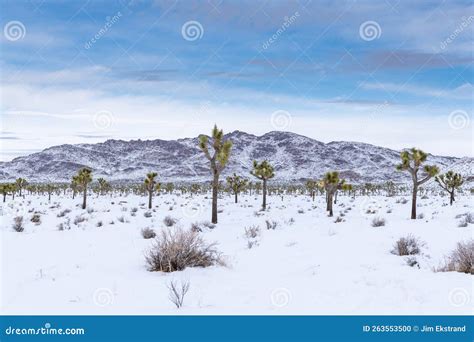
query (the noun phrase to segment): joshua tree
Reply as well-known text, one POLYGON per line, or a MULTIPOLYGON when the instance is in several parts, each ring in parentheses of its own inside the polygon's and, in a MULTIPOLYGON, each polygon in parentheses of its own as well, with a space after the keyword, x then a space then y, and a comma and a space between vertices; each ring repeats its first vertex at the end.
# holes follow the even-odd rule
POLYGON ((145 188, 148 193, 149 200, 148 204, 148 208, 151 209, 152 207, 152 198, 154 191, 159 191, 161 187, 161 184, 156 182, 155 178, 158 174, 155 172, 151 172, 146 175, 146 177, 144 181, 145 188))
POLYGON ((326 211, 328 211, 331 218, 333 215, 333 208, 334 196, 339 189, 345 189, 343 190, 349 189, 350 185, 349 184, 345 184, 345 180, 339 178, 339 173, 336 171, 326 173, 321 183, 324 188, 326 192, 326 199, 327 207, 326 211))
POLYGON ((108 191, 110 190, 110 185, 104 178, 100 178, 96 181, 98 181, 98 188, 100 195, 104 195, 108 191))
POLYGON ((22 189, 23 189, 27 186, 28 182, 27 183, 26 179, 20 178, 18 178, 15 183, 16 183, 16 188, 17 188, 19 192, 19 196, 22 196, 22 189))
POLYGON ((456 189, 458 189, 463 183, 464 182, 461 175, 452 171, 448 171, 446 174, 442 174, 438 176, 435 177, 435 181, 439 184, 441 188, 448 192, 450 196, 450 204, 451 206, 454 200, 455 202, 454 194, 456 189))
POLYGON ((254 160, 253 165, 253 169, 251 172, 252 175, 259 179, 263 181, 263 196, 262 209, 266 211, 266 206, 267 184, 267 180, 273 178, 274 176, 274 168, 265 160, 259 164, 256 160, 254 160))
POLYGON ((423 168, 424 174, 422 179, 418 181, 418 173, 420 168, 427 158, 427 154, 424 152, 413 147, 410 151, 405 151, 401 152, 401 157, 402 163, 396 166, 397 171, 405 171, 409 172, 412 178, 413 186, 412 192, 412 196, 411 219, 416 219, 416 209, 417 195, 419 187, 437 174, 439 171, 438 167, 433 165, 425 165, 423 168))
POLYGON ((73 177, 73 183, 77 184, 77 185, 83 192, 83 200, 82 209, 86 209, 87 193, 87 188, 89 183, 92 182, 92 172, 89 168, 84 168, 80 170, 79 171, 77 175, 73 177))
POLYGON ((3 196, 3 202, 7 201, 6 200, 6 196, 11 193, 12 194, 16 191, 16 187, 15 184, 5 183, 4 184, 0 184, 0 191, 3 196))
POLYGON ((314 180, 308 180, 306 183, 306 187, 309 192, 311 197, 314 202, 315 199, 316 192, 318 189, 318 182, 314 180))
POLYGON ((174 190, 174 184, 172 183, 168 183, 165 185, 165 189, 168 194, 171 194, 174 190))
POLYGON ((51 199, 51 194, 58 189, 57 188, 54 184, 47 184, 44 186, 44 190, 48 193, 48 201, 52 200, 51 199))
POLYGON ((227 177, 227 182, 235 197, 235 203, 238 203, 238 194, 245 189, 246 185, 247 187, 248 180, 239 176, 234 173, 232 177, 227 177))
POLYGON ((215 125, 212 131, 211 144, 214 150, 214 154, 211 156, 208 145, 209 145, 209 138, 204 135, 199 135, 199 147, 203 152, 210 163, 212 175, 213 175, 212 184, 212 209, 211 222, 215 224, 217 223, 217 202, 219 182, 219 177, 222 171, 225 167, 229 159, 232 146, 232 142, 229 140, 223 141, 223 131, 218 129, 216 125, 215 125))

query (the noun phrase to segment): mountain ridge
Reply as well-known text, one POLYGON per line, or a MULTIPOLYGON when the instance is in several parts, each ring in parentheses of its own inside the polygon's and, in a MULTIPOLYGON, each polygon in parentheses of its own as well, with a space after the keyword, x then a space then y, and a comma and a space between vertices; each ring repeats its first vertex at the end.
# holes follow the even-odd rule
MULTIPOLYGON (((194 181, 208 181, 210 174, 208 162, 198 147, 198 137, 173 140, 152 139, 142 140, 131 140, 109 139, 101 143, 89 144, 65 144, 48 147, 42 151, 16 158, 9 162, 0 162, 0 181, 9 181, 19 177, 38 182, 50 182, 69 181, 79 168, 88 167, 92 169, 95 177, 101 177, 114 181, 141 181, 148 171, 157 171, 161 181, 189 182, 194 181)), ((397 182, 404 182, 408 180, 407 174, 395 171, 395 165, 400 162, 399 151, 362 142, 342 141, 333 141, 326 143, 292 132, 272 131, 259 136, 238 130, 225 134, 225 138, 234 141, 229 163, 223 173, 224 177, 234 172, 249 177, 253 160, 267 160, 275 166, 275 181, 290 182, 321 177, 326 171, 337 170, 352 183, 375 182, 382 182, 390 179, 397 182)), ((427 164, 436 164, 443 170, 456 165, 456 170, 472 178, 474 166, 474 158, 466 157, 461 158, 429 154, 427 164)))

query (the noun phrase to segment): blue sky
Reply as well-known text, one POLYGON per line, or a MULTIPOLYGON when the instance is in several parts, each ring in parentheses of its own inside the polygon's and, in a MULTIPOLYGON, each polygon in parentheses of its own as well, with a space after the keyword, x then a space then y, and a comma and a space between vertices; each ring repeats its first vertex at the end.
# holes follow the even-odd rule
POLYGON ((438 154, 472 156, 473 51, 474 10, 470 1, 259 1, 132 1, 1 1, 1 22, 2 117, 2 161, 53 145, 65 143, 92 143, 109 139, 171 139, 195 135, 208 131, 214 122, 228 131, 238 129, 257 134, 275 130, 287 130, 306 135, 325 142, 340 140, 362 141, 397 149, 416 146, 438 154))

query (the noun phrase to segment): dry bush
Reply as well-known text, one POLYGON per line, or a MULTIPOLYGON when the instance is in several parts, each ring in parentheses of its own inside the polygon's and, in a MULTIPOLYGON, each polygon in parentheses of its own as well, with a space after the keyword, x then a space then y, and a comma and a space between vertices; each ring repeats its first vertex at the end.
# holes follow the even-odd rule
POLYGON ((147 218, 148 218, 152 217, 152 213, 149 211, 148 211, 144 213, 144 217, 147 218))
POLYGON ((59 213, 57 215, 58 219, 59 217, 63 217, 67 214, 71 212, 71 210, 69 209, 65 209, 63 210, 59 213))
POLYGON ((391 252, 393 254, 401 256, 414 255, 419 254, 421 248, 424 244, 418 239, 411 235, 409 235, 405 237, 402 237, 398 240, 396 242, 391 252))
POLYGON ((176 219, 171 217, 172 216, 166 216, 163 221, 164 225, 167 227, 171 227, 175 225, 177 221, 176 219))
POLYGON ((449 256, 446 260, 445 265, 437 269, 437 271, 442 272, 448 272, 453 271, 471 274, 474 274, 474 240, 470 240, 466 242, 459 242, 456 248, 449 256))
POLYGON ((148 239, 155 238, 156 236, 156 234, 154 230, 150 228, 146 227, 141 230, 141 234, 144 239, 148 239))
POLYGON ((334 222, 335 223, 339 223, 344 222, 344 220, 341 216, 337 216, 334 222))
POLYGON ((87 221, 86 217, 82 216, 76 216, 76 217, 73 222, 76 225, 85 221, 87 221))
POLYGON ((275 230, 277 228, 278 224, 278 222, 270 220, 266 220, 265 222, 267 230, 275 230))
POLYGON ((36 224, 37 225, 41 224, 41 215, 38 213, 34 213, 31 218, 30 221, 36 224))
POLYGON ((14 218, 13 229, 17 232, 22 232, 24 231, 23 220, 23 216, 18 216, 14 218))
POLYGON ((245 237, 248 239, 253 239, 257 238, 260 234, 260 230, 259 226, 254 225, 245 228, 245 237))
POLYGON ((384 218, 377 217, 373 219, 371 225, 373 227, 378 227, 385 226, 386 221, 385 220, 384 218))
POLYGON ((180 287, 175 280, 171 280, 168 285, 169 293, 169 298, 170 300, 178 309, 181 308, 184 302, 184 298, 188 291, 189 291, 190 283, 191 282, 187 281, 181 282, 181 283, 180 287))
POLYGON ((224 265, 220 254, 215 248, 215 243, 209 244, 204 241, 197 233, 190 231, 185 231, 179 228, 174 230, 166 229, 160 232, 162 233, 156 237, 155 242, 151 249, 146 256, 146 261, 149 271, 171 272, 183 270, 188 267, 207 267, 215 265, 224 265))

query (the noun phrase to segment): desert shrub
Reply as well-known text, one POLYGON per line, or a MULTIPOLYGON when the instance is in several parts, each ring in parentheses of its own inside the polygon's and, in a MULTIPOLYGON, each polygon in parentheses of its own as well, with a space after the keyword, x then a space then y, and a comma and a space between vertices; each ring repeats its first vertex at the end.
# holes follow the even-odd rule
POLYGON ((36 224, 37 225, 41 224, 41 215, 38 213, 34 213, 36 214, 33 214, 30 220, 32 222, 36 224))
POLYGON ((305 210, 304 212, 304 209, 298 209, 297 213, 298 212, 300 214, 304 214, 305 210))
POLYGON ((80 223, 81 223, 87 220, 84 216, 76 216, 76 218, 74 220, 74 224, 77 225, 80 223))
POLYGON ((421 246, 424 244, 418 240, 418 239, 411 235, 409 235, 405 237, 402 237, 398 240, 397 240, 391 252, 393 254, 401 256, 414 255, 419 254, 420 252, 421 246))
POLYGON ((172 216, 166 216, 163 220, 164 225, 167 227, 171 227, 175 225, 177 221, 176 219, 171 217, 172 216))
POLYGON ((415 267, 415 266, 419 268, 420 268, 418 261, 416 257, 408 257, 406 260, 406 264, 411 267, 415 267))
POLYGON ((445 265, 437 269, 437 271, 446 272, 453 271, 471 274, 474 274, 474 240, 470 240, 466 242, 459 242, 455 250, 449 255, 445 261, 445 265))
POLYGON ((156 237, 155 242, 151 249, 146 256, 146 261, 149 271, 171 272, 183 270, 188 267, 207 267, 219 264, 223 264, 220 253, 216 250, 215 245, 206 243, 199 234, 191 231, 185 231, 179 228, 174 230, 167 229, 160 232, 162 233, 156 237))
POLYGON ((148 211, 144 213, 144 217, 147 218, 148 218, 152 217, 152 213, 149 211, 148 211))
POLYGON ((96 227, 102 227, 103 226, 103 222, 101 221, 99 221, 96 223, 96 227))
POLYGON ((295 220, 292 216, 287 222, 286 220, 286 224, 289 225, 293 225, 295 222, 295 220))
POLYGON ((469 223, 470 224, 474 224, 474 213, 467 212, 467 213, 456 215, 455 219, 461 218, 460 223, 459 221, 458 227, 467 227, 469 223))
POLYGON ((95 210, 93 208, 89 207, 88 209, 87 207, 87 212, 88 214, 92 214, 95 210))
POLYGON ((365 213, 368 214, 373 214, 377 213, 377 210, 375 209, 367 209, 365 213))
POLYGON ((119 223, 124 223, 125 221, 125 217, 123 216, 121 216, 117 218, 117 221, 121 222, 119 223))
POLYGON ((387 209, 386 213, 392 213, 392 209, 390 208, 388 209, 387 209))
POLYGON ((344 222, 344 220, 341 216, 337 216, 334 222, 335 223, 339 223, 344 222))
POLYGON ((408 202, 408 200, 404 198, 400 198, 396 200, 396 203, 403 204, 409 203, 408 202))
POLYGON ((215 224, 214 224, 209 221, 203 221, 202 224, 204 227, 211 229, 214 229, 215 228, 215 224))
POLYGON ((168 285, 169 293, 169 298, 172 303, 178 308, 181 308, 183 305, 185 296, 189 290, 190 285, 189 281, 182 282, 179 286, 176 281, 171 281, 168 285))
POLYGON ((424 219, 425 215, 422 213, 421 213, 417 215, 417 219, 424 219))
POLYGON ((144 239, 148 239, 155 238, 156 236, 156 234, 154 230, 150 228, 146 227, 141 230, 141 234, 144 239))
POLYGON ((386 221, 385 220, 384 218, 376 217, 372 220, 371 225, 373 227, 378 227, 385 226, 386 221))
POLYGON ((248 239, 252 239, 257 238, 260 234, 260 227, 255 225, 252 226, 246 227, 245 228, 245 237, 248 239))
POLYGON ((428 199, 430 198, 426 195, 424 195, 420 198, 423 199, 428 199))
POLYGON ((270 220, 266 220, 265 222, 267 230, 275 230, 277 228, 278 224, 278 222, 270 220))
POLYGON ((23 220, 23 216, 18 216, 14 218, 13 227, 12 225, 13 229, 17 232, 22 232, 24 231, 23 220))
POLYGON ((63 217, 67 214, 71 212, 71 210, 69 209, 66 209, 62 210, 59 214, 58 212, 57 217, 63 217))

